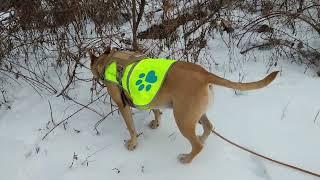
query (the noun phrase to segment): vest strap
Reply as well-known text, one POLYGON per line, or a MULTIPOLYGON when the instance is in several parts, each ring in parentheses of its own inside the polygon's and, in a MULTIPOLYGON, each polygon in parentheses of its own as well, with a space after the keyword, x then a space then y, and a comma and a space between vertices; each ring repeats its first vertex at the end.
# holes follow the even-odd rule
POLYGON ((134 107, 134 105, 130 98, 126 97, 128 96, 126 95, 122 85, 122 80, 124 68, 120 64, 116 62, 116 80, 118 81, 120 90, 121 92, 121 99, 124 107, 126 107, 127 104, 132 107, 134 107))

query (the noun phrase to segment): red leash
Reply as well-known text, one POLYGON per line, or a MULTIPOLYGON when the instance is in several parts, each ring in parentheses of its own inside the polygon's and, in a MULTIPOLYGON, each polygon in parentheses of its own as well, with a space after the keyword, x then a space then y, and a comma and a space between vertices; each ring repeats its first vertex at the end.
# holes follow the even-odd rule
POLYGON ((320 177, 320 174, 318 174, 314 172, 306 170, 296 166, 292 165, 276 160, 273 159, 266 156, 253 151, 247 148, 237 144, 228 139, 224 137, 218 133, 216 131, 212 130, 213 133, 223 140, 245 151, 250 153, 267 160, 273 162, 287 167, 304 173, 308 174, 313 176, 320 177))

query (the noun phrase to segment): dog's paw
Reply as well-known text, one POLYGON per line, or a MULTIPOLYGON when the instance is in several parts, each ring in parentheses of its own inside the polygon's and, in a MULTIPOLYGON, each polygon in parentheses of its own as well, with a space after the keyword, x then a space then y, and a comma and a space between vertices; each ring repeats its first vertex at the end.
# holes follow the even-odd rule
POLYGON ((190 163, 192 160, 193 159, 190 154, 181 154, 178 156, 178 161, 179 159, 180 163, 185 164, 190 163))
POLYGON ((159 121, 153 120, 149 123, 149 127, 152 129, 155 129, 159 127, 159 121))
POLYGON ((133 140, 129 140, 127 141, 126 141, 125 145, 127 149, 131 151, 135 149, 137 145, 137 142, 133 140))

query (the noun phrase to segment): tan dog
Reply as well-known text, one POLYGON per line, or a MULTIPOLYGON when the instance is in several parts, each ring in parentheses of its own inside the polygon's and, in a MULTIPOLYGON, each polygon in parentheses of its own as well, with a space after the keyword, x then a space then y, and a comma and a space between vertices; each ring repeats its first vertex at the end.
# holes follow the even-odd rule
MULTIPOLYGON (((183 136, 188 139, 192 147, 192 151, 187 154, 182 154, 178 156, 181 163, 190 163, 193 159, 202 149, 205 141, 210 134, 213 127, 206 115, 209 95, 209 85, 213 84, 239 90, 252 90, 262 88, 266 86, 274 80, 278 73, 279 72, 273 72, 263 79, 259 81, 248 83, 239 83, 230 81, 217 76, 207 71, 200 66, 195 64, 181 61, 177 61, 169 71, 165 80, 157 96, 151 104, 151 107, 155 115, 155 120, 152 120, 149 125, 153 130, 159 126, 160 116, 160 112, 159 108, 164 107, 168 107, 172 108, 176 123, 183 136), (196 125, 199 121, 202 125, 204 130, 203 135, 197 136, 195 132, 196 125)), ((127 141, 126 146, 129 150, 135 149, 137 142, 137 133, 133 123, 132 115, 129 106, 124 106, 121 96, 120 89, 117 85, 103 81, 109 94, 118 106, 130 133, 131 139, 127 141)), ((91 62, 91 70, 95 78, 99 79, 100 75, 104 73, 104 69, 107 62, 106 58, 109 52, 108 52, 97 57, 89 51, 91 62)))

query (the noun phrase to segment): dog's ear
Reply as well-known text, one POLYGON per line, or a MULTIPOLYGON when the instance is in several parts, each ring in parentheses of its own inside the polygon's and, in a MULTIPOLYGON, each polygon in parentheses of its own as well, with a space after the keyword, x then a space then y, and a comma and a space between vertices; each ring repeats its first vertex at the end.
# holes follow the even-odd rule
POLYGON ((86 52, 90 55, 91 63, 94 63, 98 58, 99 57, 95 56, 92 49, 86 49, 86 52))
POLYGON ((106 51, 105 49, 104 54, 108 55, 108 53, 109 55, 111 51, 111 47, 109 46, 107 46, 106 51))

